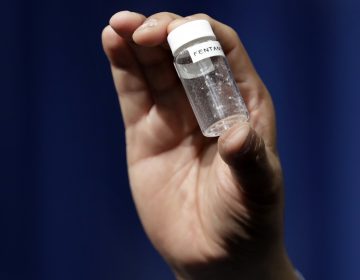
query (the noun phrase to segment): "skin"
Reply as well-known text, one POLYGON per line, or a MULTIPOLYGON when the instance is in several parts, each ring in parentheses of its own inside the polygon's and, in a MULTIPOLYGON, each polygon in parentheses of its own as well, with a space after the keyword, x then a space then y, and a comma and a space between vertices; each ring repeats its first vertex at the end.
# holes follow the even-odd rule
POLYGON ((233 29, 203 14, 183 18, 175 14, 163 12, 147 17, 130 11, 123 11, 114 15, 102 35, 103 47, 109 60, 125 126, 128 171, 131 189, 140 219, 150 240, 172 269, 177 279, 284 279, 289 280, 296 279, 293 268, 285 250, 283 236, 283 184, 281 168, 276 148, 276 134, 274 110, 270 94, 256 72, 240 40, 233 29), (202 135, 173 66, 173 59, 166 42, 167 34, 177 26, 194 19, 208 19, 223 48, 250 114, 250 122, 236 125, 217 138, 207 138, 202 135))

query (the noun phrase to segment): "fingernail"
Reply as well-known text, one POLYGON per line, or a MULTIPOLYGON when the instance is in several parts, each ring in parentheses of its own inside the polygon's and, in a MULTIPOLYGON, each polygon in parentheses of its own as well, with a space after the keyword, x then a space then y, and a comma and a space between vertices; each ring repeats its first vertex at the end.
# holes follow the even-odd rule
POLYGON ((246 137, 249 132, 250 128, 250 126, 248 123, 244 122, 244 123, 235 124, 226 134, 225 132, 225 137, 223 137, 224 141, 225 141, 229 144, 227 145, 233 145, 239 141, 239 139, 246 137))
POLYGON ((130 14, 133 13, 127 10, 123 10, 125 11, 120 11, 115 14, 111 17, 109 21, 109 22, 111 26, 115 19, 119 17, 120 16, 121 18, 121 16, 130 14))
POLYGON ((132 12, 127 10, 122 10, 124 11, 120 11, 113 15, 115 16, 112 17, 116 16, 120 16, 130 14, 132 14, 132 12))
POLYGON ((158 20, 154 18, 149 18, 145 20, 145 22, 136 30, 143 30, 148 28, 152 28, 158 25, 158 20))

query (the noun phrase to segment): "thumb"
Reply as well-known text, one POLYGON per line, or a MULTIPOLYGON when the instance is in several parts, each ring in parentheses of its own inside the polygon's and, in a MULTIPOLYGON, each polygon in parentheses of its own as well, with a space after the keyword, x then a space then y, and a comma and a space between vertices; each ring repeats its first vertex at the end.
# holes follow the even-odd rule
POLYGON ((275 171, 273 167, 274 161, 278 162, 276 157, 273 154, 269 155, 264 141, 247 122, 242 124, 233 126, 220 137, 218 143, 218 149, 221 157, 230 168, 233 175, 238 182, 240 190, 249 198, 255 202, 262 203, 273 203, 277 200, 279 192, 278 191, 280 185, 277 178, 281 178, 281 170, 275 171), (271 155, 273 160, 272 164, 269 159, 271 155))

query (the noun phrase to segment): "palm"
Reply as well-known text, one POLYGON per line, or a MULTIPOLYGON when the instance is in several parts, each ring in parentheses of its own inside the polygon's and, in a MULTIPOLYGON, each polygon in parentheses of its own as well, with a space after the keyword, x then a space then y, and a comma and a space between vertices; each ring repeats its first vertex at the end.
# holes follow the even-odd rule
MULTIPOLYGON (((212 217, 221 216, 222 208, 211 209, 218 198, 216 188, 220 187, 220 182, 227 182, 227 187, 232 187, 228 185, 231 180, 227 167, 222 161, 219 156, 216 142, 204 139, 199 130, 195 130, 182 138, 172 140, 168 143, 164 143, 163 150, 156 149, 156 153, 150 155, 147 147, 143 152, 139 151, 138 155, 144 154, 148 155, 129 164, 129 172, 132 189, 139 213, 147 232, 155 245, 166 257, 185 261, 190 258, 201 259, 220 253, 218 243, 220 238, 214 239, 219 233, 213 228, 214 222, 212 217)), ((137 137, 142 138, 143 133, 139 132, 137 137)), ((129 158, 133 151, 128 150, 129 158)), ((158 130, 163 129, 160 124, 158 130)), ((137 148, 141 150, 143 146, 137 148)), ((151 146, 151 142, 147 145, 151 146)))
MULTIPOLYGON (((119 95, 126 129, 127 153, 130 182, 135 202, 144 227, 153 243, 166 258, 180 262, 201 261, 226 254, 226 238, 236 230, 239 238, 247 239, 246 232, 241 221, 248 219, 246 207, 242 202, 238 179, 234 178, 228 166, 220 157, 216 139, 210 139, 202 136, 188 102, 174 70, 170 53, 159 45, 164 42, 164 37, 152 36, 151 32, 136 35, 138 46, 128 42, 133 30, 139 26, 143 19, 128 15, 127 26, 120 21, 113 24, 120 37, 108 28, 104 35, 104 47, 111 61, 114 78, 119 95), (237 211, 238 223, 234 226, 232 211, 237 211), (155 47, 141 46, 142 42, 155 47)), ((253 128, 263 137, 267 145, 269 153, 274 153, 275 132, 273 111, 270 98, 263 86, 254 86, 243 78, 243 69, 249 62, 241 46, 232 46, 230 42, 226 52, 235 77, 249 109, 253 128)), ((260 80, 251 82, 262 85, 260 80)))

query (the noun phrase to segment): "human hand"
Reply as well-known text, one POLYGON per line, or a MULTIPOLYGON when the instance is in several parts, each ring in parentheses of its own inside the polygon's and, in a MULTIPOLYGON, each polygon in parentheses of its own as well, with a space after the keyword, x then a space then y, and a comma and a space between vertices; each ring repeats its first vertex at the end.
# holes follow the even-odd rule
POLYGON ((296 278, 284 247, 283 232, 283 185, 281 168, 276 149, 275 117, 270 95, 252 65, 235 31, 229 27, 205 15, 200 14, 185 18, 169 13, 159 13, 146 18, 141 14, 124 11, 114 15, 102 35, 104 49, 110 61, 113 76, 121 107, 125 128, 128 169, 132 194, 145 231, 156 248, 172 268, 178 279, 263 279, 290 280, 296 278), (198 126, 184 91, 174 69, 172 56, 166 45, 167 34, 177 26, 187 21, 200 18, 208 20, 223 48, 250 114, 250 124, 244 123, 232 127, 218 139, 204 137, 198 126))

